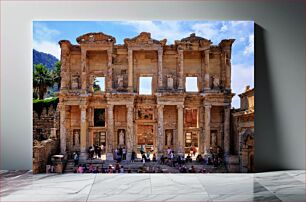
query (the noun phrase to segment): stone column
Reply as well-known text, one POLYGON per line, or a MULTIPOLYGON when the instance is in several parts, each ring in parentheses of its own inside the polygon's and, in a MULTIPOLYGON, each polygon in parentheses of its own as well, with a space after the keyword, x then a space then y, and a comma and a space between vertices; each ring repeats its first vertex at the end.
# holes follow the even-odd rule
POLYGON ((158 121, 157 125, 158 123, 157 136, 157 150, 159 155, 157 156, 161 156, 163 154, 164 150, 164 130, 163 121, 164 123, 163 113, 164 105, 157 105, 158 115, 158 121))
POLYGON ((112 90, 112 81, 113 77, 112 64, 112 50, 110 49, 108 50, 107 51, 108 58, 107 69, 106 85, 106 92, 111 92, 112 90))
POLYGON ((230 150, 230 105, 226 105, 228 106, 225 106, 224 111, 224 152, 225 154, 229 154, 230 150))
POLYGON ((184 153, 184 140, 183 123, 183 111, 184 107, 183 105, 179 105, 177 106, 178 112, 178 124, 177 128, 178 139, 177 144, 178 142, 178 154, 183 155, 184 155, 185 151, 184 153))
POLYGON ((180 90, 184 90, 184 75, 183 77, 184 73, 183 75, 184 66, 183 64, 184 64, 183 54, 183 50, 178 50, 178 62, 179 68, 178 83, 178 89, 180 90))
POLYGON ((205 105, 205 145, 204 152, 209 152, 210 146, 210 129, 211 113, 211 105, 205 105))
POLYGON ((80 105, 81 114, 80 121, 81 119, 81 123, 80 146, 81 153, 80 155, 80 159, 85 160, 87 159, 87 151, 86 153, 87 147, 87 129, 88 131, 87 124, 87 105, 80 105))
POLYGON ((60 144, 61 154, 65 154, 66 152, 66 137, 67 133, 65 124, 66 122, 66 106, 63 104, 59 104, 60 116, 60 144))
POLYGON ((198 108, 199 114, 198 112, 199 122, 200 133, 199 136, 199 153, 204 153, 205 149, 204 151, 205 138, 204 140, 205 137, 204 132, 204 109, 202 106, 198 108))
POLYGON ((134 141, 134 109, 134 105, 132 104, 128 104, 130 105, 126 105, 127 109, 127 133, 125 139, 126 139, 127 153, 127 160, 130 160, 132 151, 135 144, 134 141))
POLYGON ((205 60, 204 61, 204 90, 209 90, 210 88, 210 81, 209 66, 209 51, 210 53, 209 49, 207 50, 205 50, 204 53, 205 60))
POLYGON ((163 61, 162 58, 163 60, 163 50, 162 48, 158 48, 158 89, 162 89, 163 87, 163 75, 162 70, 163 72, 162 68, 163 69, 162 65, 163 61))
POLYGON ((113 112, 114 106, 112 105, 108 105, 107 108, 107 146, 106 151, 107 149, 106 159, 109 160, 113 160, 113 150, 114 128, 114 121, 113 112))
POLYGON ((129 92, 133 92, 133 51, 132 49, 128 49, 128 90, 129 92))
POLYGON ((84 94, 86 92, 87 84, 87 66, 86 62, 87 63, 86 59, 87 51, 82 49, 81 52, 81 66, 82 70, 81 77, 81 88, 84 94))

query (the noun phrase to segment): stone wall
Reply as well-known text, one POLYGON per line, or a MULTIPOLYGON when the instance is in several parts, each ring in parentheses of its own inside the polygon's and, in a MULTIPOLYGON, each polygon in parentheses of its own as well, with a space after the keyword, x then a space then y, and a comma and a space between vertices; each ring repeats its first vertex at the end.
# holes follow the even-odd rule
POLYGON ((54 108, 52 104, 51 106, 47 108, 45 107, 40 114, 34 110, 33 111, 33 140, 37 140, 40 141, 45 140, 49 138, 51 133, 51 129, 54 128, 58 129, 59 127, 59 112, 55 109, 54 108))
POLYGON ((59 153, 59 140, 57 139, 48 139, 40 142, 38 141, 34 141, 33 150, 33 172, 34 174, 41 173, 45 173, 46 171, 46 165, 50 165, 51 163, 51 156, 55 154, 59 153))

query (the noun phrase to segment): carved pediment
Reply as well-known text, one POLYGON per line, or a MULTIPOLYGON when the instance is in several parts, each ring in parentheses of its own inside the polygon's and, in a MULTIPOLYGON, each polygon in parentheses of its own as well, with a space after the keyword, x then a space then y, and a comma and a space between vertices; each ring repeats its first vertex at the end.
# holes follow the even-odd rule
POLYGON ((127 45, 131 45, 146 44, 159 44, 163 46, 166 44, 167 40, 165 39, 159 41, 151 38, 151 33, 146 32, 142 32, 137 36, 135 37, 130 39, 128 38, 124 39, 124 43, 127 45))
POLYGON ((99 33, 88 33, 80 36, 76 39, 79 44, 86 43, 116 43, 116 39, 113 36, 107 35, 102 32, 97 32, 99 33))
POLYGON ((195 35, 197 34, 193 33, 188 37, 184 38, 180 40, 175 41, 175 44, 178 45, 184 45, 188 44, 193 45, 197 45, 201 47, 204 47, 209 46, 213 43, 211 41, 205 38, 197 36, 195 35))

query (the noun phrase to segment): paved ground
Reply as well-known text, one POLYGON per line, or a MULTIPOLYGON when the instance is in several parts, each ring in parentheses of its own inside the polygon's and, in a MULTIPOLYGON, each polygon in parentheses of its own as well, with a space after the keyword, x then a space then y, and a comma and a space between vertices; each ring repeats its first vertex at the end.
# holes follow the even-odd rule
POLYGON ((56 174, 40 174, 34 175, 29 171, 1 171, 0 198, 2 202, 7 201, 95 201, 199 201, 289 201, 296 202, 305 201, 305 171, 295 170, 290 171, 282 171, 252 174, 64 174, 60 175, 56 174))

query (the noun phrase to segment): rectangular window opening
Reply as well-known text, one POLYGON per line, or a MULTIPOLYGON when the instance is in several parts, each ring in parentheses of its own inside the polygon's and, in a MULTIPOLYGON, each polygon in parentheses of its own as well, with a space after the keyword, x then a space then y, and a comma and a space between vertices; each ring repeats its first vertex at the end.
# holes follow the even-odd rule
POLYGON ((186 77, 186 87, 185 85, 186 89, 186 92, 196 92, 200 91, 198 89, 197 77, 186 77))
POLYGON ((152 95, 152 77, 139 77, 139 94, 142 95, 152 95))
POLYGON ((94 87, 94 92, 101 91, 103 91, 104 93, 105 89, 105 77, 96 77, 94 82, 93 89, 94 87))

